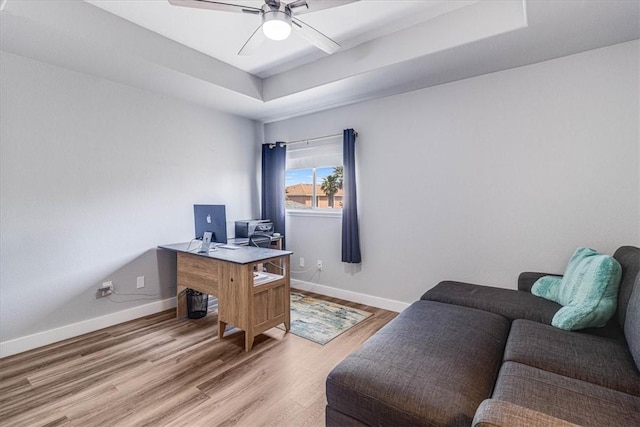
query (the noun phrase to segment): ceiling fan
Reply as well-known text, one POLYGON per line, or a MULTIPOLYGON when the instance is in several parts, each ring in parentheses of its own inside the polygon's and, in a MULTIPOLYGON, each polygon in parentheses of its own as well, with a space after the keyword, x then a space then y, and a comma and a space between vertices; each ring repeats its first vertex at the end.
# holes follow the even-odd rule
POLYGON ((296 0, 288 3, 278 0, 264 0, 265 4, 260 8, 210 0, 168 0, 171 5, 231 12, 236 12, 257 15, 261 17, 262 23, 255 31, 239 51, 238 55, 251 55, 264 41, 265 37, 274 40, 283 40, 289 37, 293 29, 301 37, 320 49, 329 54, 335 53, 341 46, 336 42, 312 27, 298 19, 294 16, 302 14, 352 3, 359 0, 307 0, 296 0))

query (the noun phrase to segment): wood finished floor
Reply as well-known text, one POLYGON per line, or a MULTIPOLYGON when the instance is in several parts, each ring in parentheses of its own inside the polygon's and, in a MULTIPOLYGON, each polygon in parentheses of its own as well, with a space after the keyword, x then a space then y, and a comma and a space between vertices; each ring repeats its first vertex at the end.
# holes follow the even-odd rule
POLYGON ((175 319, 175 309, 98 331, 0 360, 0 426, 297 426, 324 426, 325 380, 329 371, 370 336, 397 315, 393 312, 313 294, 306 293, 316 297, 372 312, 372 316, 323 346, 274 328, 257 337, 252 352, 244 353, 244 332, 230 330, 222 341, 217 339, 217 312, 199 320, 175 319))

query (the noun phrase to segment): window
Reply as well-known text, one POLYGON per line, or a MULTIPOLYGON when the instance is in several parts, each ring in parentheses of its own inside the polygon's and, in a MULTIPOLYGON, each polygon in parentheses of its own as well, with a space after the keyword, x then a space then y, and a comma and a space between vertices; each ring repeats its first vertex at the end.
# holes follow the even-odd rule
POLYGON ((338 137, 328 141, 317 141, 312 144, 307 142, 287 145, 287 168, 285 178, 285 197, 287 209, 341 209, 343 196, 342 181, 343 177, 342 158, 342 140, 338 137))
POLYGON ((327 208, 338 209, 342 208, 342 199, 343 195, 342 184, 342 166, 337 166, 333 167, 328 167, 304 169, 290 169, 286 171, 286 178, 285 196, 287 209, 325 209, 327 208))

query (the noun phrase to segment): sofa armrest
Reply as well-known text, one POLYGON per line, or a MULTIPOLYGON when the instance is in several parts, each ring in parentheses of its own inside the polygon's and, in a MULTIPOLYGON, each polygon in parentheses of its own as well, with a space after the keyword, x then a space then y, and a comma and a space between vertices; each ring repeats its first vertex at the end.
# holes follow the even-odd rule
POLYGON ((551 273, 531 272, 524 272, 519 275, 518 280, 518 290, 521 291, 530 292, 533 285, 538 279, 544 276, 555 276, 562 277, 562 275, 555 274, 551 273))
POLYGON ((487 399, 482 402, 478 408, 475 414, 472 425, 474 427, 518 427, 541 426, 568 427, 575 427, 577 425, 550 415, 504 401, 495 399, 487 399))

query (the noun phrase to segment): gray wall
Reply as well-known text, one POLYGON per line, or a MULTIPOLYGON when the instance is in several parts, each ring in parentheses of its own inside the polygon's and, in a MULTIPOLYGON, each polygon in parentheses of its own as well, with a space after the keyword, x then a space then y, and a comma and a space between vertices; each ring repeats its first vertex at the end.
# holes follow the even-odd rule
POLYGON ((1 219, 0 342, 72 325, 175 296, 175 257, 155 250, 157 245, 191 240, 194 234, 193 203, 226 203, 228 222, 257 215, 258 128, 253 121, 191 105, 163 96, 31 60, 3 52, 1 59, 1 219), (114 296, 115 303, 105 298, 96 299, 96 288, 104 280, 112 280, 118 293, 144 293, 151 296, 114 296), (136 290, 136 276, 145 275, 146 287, 136 290))
POLYGON ((442 279, 459 279, 513 288, 520 270, 562 270, 576 246, 590 246, 609 253, 622 244, 640 245, 639 50, 637 41, 524 67, 266 125, 184 103, 155 94, 2 52, 0 60, 1 108, 0 125, 0 344, 36 336, 67 328, 173 297, 175 265, 172 257, 154 249, 159 244, 184 241, 193 237, 193 203, 226 203, 228 220, 258 216, 259 142, 264 141, 293 140, 335 133, 350 126, 358 130, 358 168, 361 230, 364 262, 355 269, 340 264, 340 219, 326 216, 288 218, 287 239, 296 270, 299 256, 306 257, 306 269, 322 258, 324 271, 294 274, 294 278, 366 296, 409 302, 442 279), (96 287, 104 280, 113 280, 117 292, 151 295, 114 297, 119 303, 96 298, 96 287), (147 282, 143 292, 135 289, 135 280, 143 274, 147 282))
POLYGON ((561 272, 575 248, 587 245, 609 254, 622 244, 640 244, 639 61, 639 42, 635 41, 559 59, 265 125, 265 141, 296 140, 339 132, 351 126, 359 132, 357 143, 358 190, 363 264, 358 268, 346 268, 340 261, 340 218, 288 216, 287 247, 295 252, 292 265, 298 270, 298 257, 304 257, 308 269, 318 259, 324 260, 324 271, 293 275, 299 280, 370 296, 410 303, 441 280, 452 279, 514 288, 518 273, 524 270, 561 272))

